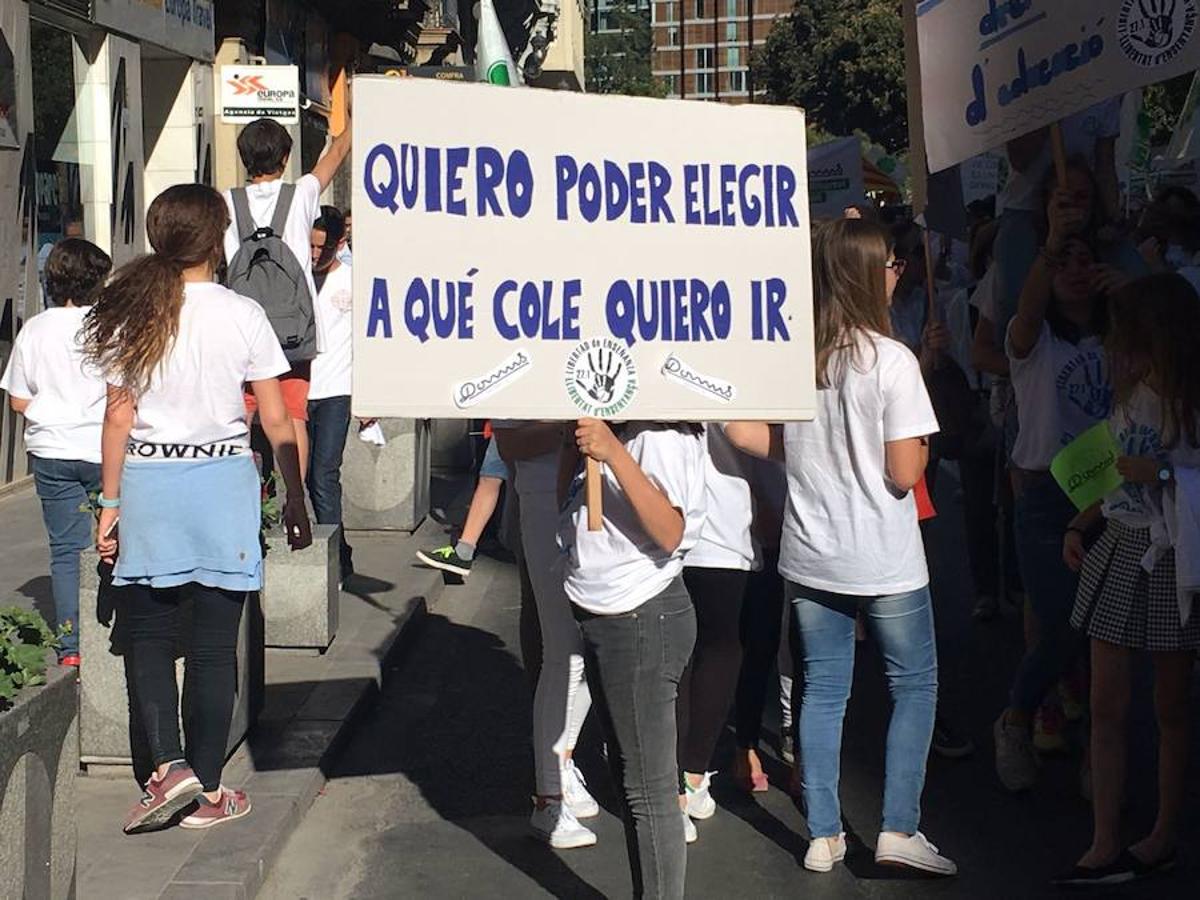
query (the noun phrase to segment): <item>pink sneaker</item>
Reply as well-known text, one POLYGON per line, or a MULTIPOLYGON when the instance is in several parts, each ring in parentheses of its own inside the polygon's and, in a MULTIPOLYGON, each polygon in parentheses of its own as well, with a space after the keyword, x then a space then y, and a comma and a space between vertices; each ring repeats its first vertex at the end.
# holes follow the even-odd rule
POLYGON ((171 764, 166 773, 161 779, 154 773, 146 784, 142 798, 126 817, 123 830, 128 834, 159 829, 167 825, 178 812, 188 806, 201 791, 201 783, 187 763, 180 760, 171 764))
POLYGON ((203 829, 241 818, 249 814, 251 810, 251 804, 245 792, 231 790, 222 786, 220 800, 215 804, 202 795, 196 798, 196 809, 180 821, 180 827, 188 829, 203 829))

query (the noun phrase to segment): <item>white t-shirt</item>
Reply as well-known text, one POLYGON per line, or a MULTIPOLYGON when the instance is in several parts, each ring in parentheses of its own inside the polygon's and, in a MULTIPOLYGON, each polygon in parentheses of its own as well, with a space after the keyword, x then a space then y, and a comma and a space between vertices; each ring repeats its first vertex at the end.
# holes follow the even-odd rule
POLYGON ((101 459, 101 431, 105 411, 106 385, 100 374, 87 367, 77 337, 87 311, 85 307, 52 307, 31 318, 17 335, 9 364, 0 382, 0 388, 14 397, 31 401, 24 414, 26 422, 24 437, 26 450, 38 458, 75 460, 99 463, 101 459))
POLYGON ((927 565, 912 492, 901 494, 886 478, 885 443, 931 435, 940 430, 915 356, 899 341, 874 334, 859 338, 860 364, 846 366, 840 383, 817 391, 816 420, 784 425, 785 455, 789 495, 784 519, 779 572, 791 581, 815 589, 857 596, 891 595, 916 590, 928 584, 927 565))
POLYGON ((352 269, 346 265, 340 265, 327 275, 317 295, 317 324, 324 332, 324 352, 319 353, 311 363, 310 400, 352 395, 353 296, 352 291, 352 269))
MULTIPOLYGON (((1094 167, 1096 145, 1099 140, 1116 137, 1120 134, 1122 97, 1118 97, 1102 102, 1066 118, 1061 126, 1068 159, 1081 155, 1090 166, 1094 167)), ((1053 167, 1053 152, 1048 137, 1039 156, 1023 173, 1013 167, 999 203, 999 208, 1029 211, 1036 211, 1040 205, 1043 186, 1053 167)))
POLYGON ((685 567, 731 569, 747 571, 757 568, 762 559, 752 533, 754 507, 750 482, 752 475, 750 458, 732 446, 719 423, 707 423, 705 427, 706 452, 705 456, 706 520, 698 542, 685 556, 685 567))
POLYGON ((565 590, 572 603, 599 616, 628 613, 660 594, 682 572, 684 556, 697 542, 705 520, 704 447, 700 437, 649 423, 630 423, 624 445, 649 479, 665 493, 672 505, 684 514, 684 533, 679 547, 673 553, 664 552, 645 531, 609 467, 602 465, 603 523, 601 532, 588 531, 583 474, 577 476, 559 522, 559 542, 565 558, 565 590))
POLYGON ((1011 322, 1004 347, 1010 361, 1011 379, 1016 397, 1019 431, 1011 459, 1018 468, 1033 471, 1047 471, 1058 452, 1087 429, 1108 417, 1111 409, 1113 393, 1105 354, 1101 339, 1087 336, 1076 345, 1055 336, 1047 322, 1043 324, 1037 343, 1025 359, 1016 359, 1011 346, 1011 322))
MULTIPOLYGON (((269 379, 287 373, 290 368, 264 310, 256 302, 215 283, 187 283, 180 318, 178 336, 146 393, 139 398, 131 439, 135 443, 178 445, 183 448, 222 444, 241 452, 249 447, 243 386, 246 382, 269 379)), ((185 451, 175 453, 176 458, 191 459, 196 456, 185 451)), ((126 457, 131 462, 144 455, 135 452, 126 457)), ((148 459, 163 458, 161 454, 144 454, 148 459)))
MULTIPOLYGON (((313 175, 308 173, 295 182, 295 191, 282 237, 285 244, 296 257, 306 275, 312 297, 317 298, 317 293, 312 271, 311 240, 313 222, 320 216, 320 181, 313 175)), ((246 185, 250 213, 257 228, 270 226, 283 183, 282 178, 276 180, 246 185)), ((228 207, 231 223, 225 234, 225 259, 231 263, 241 244, 231 191, 225 190, 224 195, 228 207)), ((320 311, 316 314, 318 353, 325 351, 320 311)))
MULTIPOLYGON (((1144 385, 1138 385, 1126 405, 1115 407, 1109 426, 1123 456, 1152 458, 1161 466, 1200 467, 1200 449, 1190 447, 1185 439, 1176 442, 1176 447, 1169 449, 1164 446, 1161 401, 1156 393, 1144 385)), ((1106 519, 1114 519, 1134 528, 1149 528, 1162 516, 1162 486, 1126 483, 1104 499, 1103 514, 1106 519)))

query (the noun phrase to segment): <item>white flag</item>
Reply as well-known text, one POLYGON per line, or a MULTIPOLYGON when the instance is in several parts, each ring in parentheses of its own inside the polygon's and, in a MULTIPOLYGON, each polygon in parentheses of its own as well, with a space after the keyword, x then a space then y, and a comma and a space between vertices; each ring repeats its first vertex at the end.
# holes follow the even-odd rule
POLYGON ((492 0, 480 0, 476 52, 476 74, 479 81, 502 86, 521 85, 511 53, 492 0))
POLYGON ((1200 158, 1200 73, 1196 74, 1193 81, 1166 155, 1167 160, 1182 162, 1200 158))

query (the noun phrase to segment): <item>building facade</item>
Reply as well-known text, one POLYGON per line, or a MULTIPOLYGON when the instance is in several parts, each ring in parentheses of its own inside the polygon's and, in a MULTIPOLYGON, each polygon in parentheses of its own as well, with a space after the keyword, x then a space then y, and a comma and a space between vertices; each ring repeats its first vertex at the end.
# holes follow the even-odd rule
POLYGON ((756 91, 750 76, 750 58, 752 50, 762 45, 775 21, 788 15, 794 7, 794 0, 652 0, 651 17, 654 42, 652 73, 664 83, 669 97, 736 103, 751 102, 756 91))
MULTIPOLYGON (((622 5, 622 0, 591 0, 590 4, 589 31, 593 34, 612 34, 618 30, 610 20, 612 11, 622 5)), ((647 17, 651 16, 652 0, 623 0, 625 6, 629 9, 647 17)))

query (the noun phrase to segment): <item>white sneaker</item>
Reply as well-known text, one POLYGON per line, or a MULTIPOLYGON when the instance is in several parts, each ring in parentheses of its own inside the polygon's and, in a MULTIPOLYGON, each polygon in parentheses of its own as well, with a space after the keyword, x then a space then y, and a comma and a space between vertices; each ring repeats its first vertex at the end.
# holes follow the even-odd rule
POLYGON ((690 844, 695 843, 698 839, 698 832, 694 823, 686 811, 681 810, 681 814, 683 819, 684 824, 685 840, 686 844, 690 844))
POLYGON ((804 867, 810 871, 822 873, 830 872, 836 864, 842 862, 846 856, 847 846, 844 832, 834 837, 824 837, 811 840, 804 859, 804 867))
POLYGON ((993 729, 996 757, 995 762, 997 774, 1003 786, 1010 792, 1018 792, 1032 788, 1036 782, 1038 763, 1029 730, 1023 727, 1007 725, 1004 713, 995 721, 993 729))
POLYGON ((564 802, 576 819, 585 819, 598 816, 600 811, 599 805, 586 788, 586 780, 571 759, 567 759, 561 770, 561 786, 564 802))
POLYGON ((940 855, 938 848, 930 843, 922 833, 918 832, 910 837, 892 833, 881 833, 878 838, 875 859, 877 863, 903 866, 938 875, 952 876, 958 873, 956 863, 940 855))
POLYGON ((705 820, 712 817, 716 813, 717 805, 710 792, 711 778, 717 772, 705 772, 699 786, 692 787, 685 774, 686 813, 692 818, 698 820, 705 820))
POLYGON ((558 800, 549 800, 540 808, 535 807, 530 823, 531 830, 534 836, 547 843, 554 849, 572 849, 595 845, 597 841, 595 833, 579 823, 568 807, 558 800))

